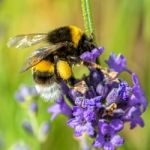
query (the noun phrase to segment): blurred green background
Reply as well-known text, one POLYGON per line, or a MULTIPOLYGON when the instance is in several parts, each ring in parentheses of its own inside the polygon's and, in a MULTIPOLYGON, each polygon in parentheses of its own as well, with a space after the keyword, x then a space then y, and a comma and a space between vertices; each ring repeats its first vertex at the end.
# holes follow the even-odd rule
MULTIPOLYGON (((14 95, 15 91, 23 84, 29 85, 33 85, 32 79, 30 71, 20 75, 19 70, 25 59, 35 47, 29 48, 26 50, 8 49, 6 44, 9 38, 10 37, 18 34, 27 33, 47 32, 57 27, 65 25, 76 25, 84 30, 84 26, 81 8, 80 0, 22 0, 0 0, 0 149, 5 150, 10 149, 15 143, 20 142, 27 144, 31 150, 38 150, 38 141, 23 130, 21 123, 23 119, 27 117, 25 112, 18 104, 15 100, 14 95)), ((122 53, 128 60, 128 66, 139 75, 140 80, 146 96, 148 99, 150 96, 150 41, 150 0, 92 0, 92 6, 96 35, 96 39, 99 46, 105 47, 105 52, 101 59, 101 62, 106 59, 111 51, 118 53, 122 53)), ((46 150, 78 150, 79 148, 77 140, 73 136, 73 130, 65 124, 67 119, 64 116, 60 115, 51 124, 51 130, 47 140, 41 144, 41 149, 46 150)), ((126 140, 125 145, 119 149, 124 150, 149 150, 150 128, 149 109, 147 109, 143 116, 145 123, 145 128, 140 128, 138 127, 130 132, 128 124, 123 133, 122 133, 126 140)), ((40 101, 40 120, 49 120, 50 116, 47 112, 47 108, 51 104, 40 101)))

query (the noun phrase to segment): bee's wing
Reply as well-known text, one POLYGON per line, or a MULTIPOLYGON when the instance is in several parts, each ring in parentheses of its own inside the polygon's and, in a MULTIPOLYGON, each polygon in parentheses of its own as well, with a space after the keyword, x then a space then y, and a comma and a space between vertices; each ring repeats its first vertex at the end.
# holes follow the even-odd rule
POLYGON ((39 33, 35 34, 31 34, 23 35, 18 35, 13 37, 9 39, 8 44, 7 42, 8 47, 23 48, 29 47, 40 42, 45 40, 47 36, 47 34, 45 33, 39 33))
POLYGON ((49 55, 53 52, 65 46, 65 43, 57 43, 59 44, 49 46, 47 47, 40 48, 33 52, 30 57, 29 56, 21 69, 21 72, 27 71, 27 70, 36 65, 49 55))

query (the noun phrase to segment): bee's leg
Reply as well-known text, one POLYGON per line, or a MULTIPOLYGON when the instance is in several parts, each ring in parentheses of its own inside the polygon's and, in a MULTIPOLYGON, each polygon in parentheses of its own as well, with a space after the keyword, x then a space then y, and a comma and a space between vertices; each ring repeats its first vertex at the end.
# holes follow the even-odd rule
POLYGON ((70 63, 73 64, 80 65, 84 65, 88 67, 93 67, 94 68, 101 69, 101 66, 99 64, 85 61, 81 60, 79 57, 71 56, 67 56, 67 61, 68 59, 70 63))
POLYGON ((54 63, 56 63, 58 61, 59 57, 60 56, 56 55, 54 57, 54 63))
POLYGON ((68 41, 64 42, 66 43, 66 46, 73 47, 73 43, 68 41))
POLYGON ((82 64, 90 68, 101 69, 99 70, 103 69, 102 66, 96 63, 94 63, 86 61, 81 61, 81 65, 82 64))
POLYGON ((73 64, 80 64, 81 63, 81 59, 79 57, 73 56, 67 56, 67 61, 68 59, 70 63, 73 64))

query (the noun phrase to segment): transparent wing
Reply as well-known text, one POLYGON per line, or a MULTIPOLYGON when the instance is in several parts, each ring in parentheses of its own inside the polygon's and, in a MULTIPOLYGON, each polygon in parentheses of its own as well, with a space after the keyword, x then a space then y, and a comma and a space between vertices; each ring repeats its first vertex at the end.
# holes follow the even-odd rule
POLYGON ((23 48, 29 47, 40 42, 45 40, 47 36, 47 34, 45 33, 39 33, 37 34, 32 34, 22 35, 18 35, 9 39, 8 44, 7 42, 8 47, 23 48))
POLYGON ((58 44, 45 47, 37 49, 37 50, 32 53, 30 57, 29 56, 21 69, 21 73, 22 72, 26 71, 40 62, 49 55, 53 52, 65 46, 65 43, 58 43, 58 44))

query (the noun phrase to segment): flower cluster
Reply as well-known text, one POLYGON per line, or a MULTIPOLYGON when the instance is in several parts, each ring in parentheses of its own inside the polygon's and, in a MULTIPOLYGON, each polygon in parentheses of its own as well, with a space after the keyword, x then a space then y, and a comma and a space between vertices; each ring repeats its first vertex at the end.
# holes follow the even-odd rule
POLYGON ((141 117, 142 113, 146 110, 147 102, 142 89, 139 82, 137 75, 129 70, 127 67, 126 60, 123 55, 116 56, 113 52, 107 61, 108 68, 104 68, 97 64, 96 63, 96 59, 101 55, 105 48, 97 48, 89 52, 84 52, 80 57, 82 61, 89 63, 88 67, 90 71, 89 76, 83 76, 83 78, 79 80, 74 79, 73 82, 71 78, 72 86, 68 86, 63 82, 61 83, 63 92, 65 96, 70 102, 72 106, 68 105, 63 97, 58 100, 57 99, 57 103, 50 107, 48 111, 53 114, 51 119, 55 118, 57 114, 61 113, 69 117, 67 125, 74 129, 74 135, 77 137, 82 136, 84 132, 89 136, 94 139, 93 146, 97 148, 104 148, 104 150, 113 150, 118 147, 124 144, 124 140, 118 133, 123 129, 126 122, 130 123, 130 128, 132 129, 139 125, 143 128, 144 123, 141 117), (119 78, 119 75, 125 71, 131 75, 133 85, 130 85, 125 81, 119 78))

